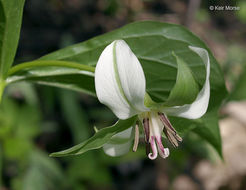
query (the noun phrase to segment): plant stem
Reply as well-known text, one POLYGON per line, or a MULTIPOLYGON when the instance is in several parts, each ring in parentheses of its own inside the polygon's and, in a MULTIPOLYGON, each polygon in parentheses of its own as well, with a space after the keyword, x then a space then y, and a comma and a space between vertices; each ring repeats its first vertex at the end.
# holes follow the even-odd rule
POLYGON ((0 144, 0 188, 3 187, 3 181, 2 177, 3 167, 3 154, 2 147, 0 144))
POLYGON ((0 104, 2 99, 3 94, 6 84, 5 80, 1 79, 0 80, 0 104))
POLYGON ((46 61, 46 60, 44 61, 34 61, 22 63, 15 66, 10 69, 8 73, 8 76, 12 75, 21 70, 23 70, 29 68, 35 67, 50 66, 67 67, 82 70, 86 71, 95 72, 95 68, 91 66, 86 65, 73 62, 65 61, 60 61, 50 60, 46 61))

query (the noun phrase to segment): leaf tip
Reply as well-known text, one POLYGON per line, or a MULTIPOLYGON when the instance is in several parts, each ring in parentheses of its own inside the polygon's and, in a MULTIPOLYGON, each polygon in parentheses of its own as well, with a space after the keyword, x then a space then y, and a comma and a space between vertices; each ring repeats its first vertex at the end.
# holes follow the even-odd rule
POLYGON ((49 157, 63 157, 68 155, 65 155, 60 152, 56 152, 49 154, 49 157))
POLYGON ((177 60, 177 56, 173 50, 172 52, 172 56, 176 58, 177 60))

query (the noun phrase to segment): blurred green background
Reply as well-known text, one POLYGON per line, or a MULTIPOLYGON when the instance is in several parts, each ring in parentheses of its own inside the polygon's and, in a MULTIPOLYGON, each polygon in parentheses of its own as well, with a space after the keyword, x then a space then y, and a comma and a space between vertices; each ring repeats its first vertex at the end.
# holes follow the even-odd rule
POLYGON ((231 93, 221 109, 221 120, 220 125, 223 142, 224 161, 221 161, 211 147, 200 139, 196 134, 191 132, 184 137, 184 141, 178 149, 172 149, 170 157, 166 160, 160 159, 151 162, 145 155, 143 144, 135 154, 131 152, 125 156, 117 158, 112 158, 105 155, 101 149, 89 152, 77 157, 55 158, 48 157, 50 153, 68 148, 90 137, 94 132, 93 126, 100 128, 111 125, 117 119, 110 110, 99 103, 97 99, 80 93, 55 88, 24 83, 19 83, 8 87, 0 108, 0 190, 81 190, 88 189, 109 190, 113 189, 126 190, 156 190, 168 189, 187 190, 246 189, 246 120, 246 105, 244 101, 246 96, 246 0, 240 0, 225 1, 219 0, 208 1, 194 0, 120 0, 26 0, 23 16, 23 21, 16 63, 35 59, 56 50, 75 43, 80 42, 120 27, 128 23, 139 20, 155 20, 180 24, 184 25, 206 42, 219 62, 225 75, 227 87, 231 93), (239 11, 210 11, 209 6, 228 5, 241 7, 239 11))

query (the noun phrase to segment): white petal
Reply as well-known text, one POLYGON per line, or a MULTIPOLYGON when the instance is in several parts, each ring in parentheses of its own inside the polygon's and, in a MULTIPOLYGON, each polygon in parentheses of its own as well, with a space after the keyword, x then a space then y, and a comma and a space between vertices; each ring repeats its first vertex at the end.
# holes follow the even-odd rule
POLYGON ((141 112, 146 110, 144 103, 145 89, 146 83, 144 73, 140 63, 137 58, 126 43, 122 40, 118 40, 113 42, 105 48, 100 57, 97 64, 95 72, 95 83, 96 91, 99 101, 104 104, 108 106, 114 113, 118 118, 122 119, 126 119, 141 112))
POLYGON ((177 106, 163 109, 163 110, 166 114, 185 118, 192 119, 196 119, 202 117, 206 112, 208 107, 210 95, 210 84, 209 80, 210 72, 210 62, 208 53, 205 49, 196 47, 189 46, 190 49, 199 55, 202 59, 205 65, 206 69, 206 79, 203 87, 199 93, 196 99, 192 104, 188 104, 181 106, 177 106))
POLYGON ((118 156, 120 156, 125 154, 130 151, 129 150, 132 143, 132 136, 133 138, 132 131, 132 127, 129 128, 117 134, 112 137, 111 143, 108 143, 103 146, 103 149, 106 154, 113 157, 118 156), (119 144, 113 142, 118 140, 118 141, 121 140, 125 141, 125 143, 119 144))

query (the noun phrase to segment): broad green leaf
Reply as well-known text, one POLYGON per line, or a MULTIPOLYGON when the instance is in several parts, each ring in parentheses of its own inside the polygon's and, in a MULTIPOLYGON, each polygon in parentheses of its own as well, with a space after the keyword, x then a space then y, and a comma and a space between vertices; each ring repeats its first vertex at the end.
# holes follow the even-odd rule
POLYGON ((7 73, 14 60, 19 39, 19 36, 21 25, 23 8, 25 0, 0 0, 0 77, 2 80, 6 78, 7 77, 7 73))
POLYGON ((191 71, 184 61, 174 54, 173 55, 175 56, 177 63, 178 70, 177 75, 176 82, 173 88, 170 93, 169 97, 168 98, 166 103, 165 101, 165 105, 172 106, 178 106, 183 105, 183 102, 186 102, 187 104, 191 103, 195 100, 199 90, 198 86, 195 80, 191 71))
POLYGON ((32 62, 22 63, 11 68, 9 72, 9 76, 6 81, 8 84, 19 81, 27 81, 46 85, 59 87, 83 92, 95 96, 94 83, 94 67, 92 67, 72 62, 62 61, 34 61, 32 62))
MULTIPOLYGON (((59 50, 43 57, 39 60, 60 60, 90 66, 94 68, 101 53, 106 46, 114 40, 119 39, 125 40, 136 55, 140 61, 143 67, 147 81, 147 91, 153 100, 159 102, 165 102, 167 99, 175 83, 177 74, 177 65, 176 60, 172 55, 172 51, 182 60, 187 64, 193 74, 195 81, 197 81, 200 87, 202 86, 205 80, 205 68, 200 57, 188 48, 188 45, 200 47, 207 49, 209 53, 211 64, 211 73, 210 77, 211 85, 211 90, 217 91, 221 93, 225 94, 226 90, 225 89, 223 76, 217 63, 210 51, 202 41, 182 26, 172 24, 149 21, 143 21, 130 24, 116 30, 75 45, 59 50)), ((55 77, 55 83, 50 84, 49 81, 53 81, 53 77, 49 75, 48 81, 46 77, 40 78, 35 78, 36 82, 61 87, 66 87, 72 89, 77 89, 81 88, 88 93, 95 94, 94 85, 92 88, 84 90, 83 86, 88 83, 84 83, 78 86, 78 78, 74 80, 69 79, 69 82, 75 82, 75 88, 73 84, 68 85, 66 81, 64 86, 64 77, 55 77)), ((190 103, 191 99, 189 98, 184 98, 180 99, 177 95, 171 101, 178 101, 179 105, 190 103)), ((33 67, 29 72, 29 80, 31 77, 31 70, 36 68, 33 67)), ((12 72, 12 76, 14 78, 16 73, 12 72)), ((69 72, 66 76, 71 75, 69 72)))
POLYGON ((104 128, 95 133, 96 134, 87 140, 73 147, 66 150, 54 153, 51 154, 51 156, 59 157, 63 156, 74 155, 78 155, 90 150, 101 148, 103 145, 110 141, 113 136, 118 133, 130 127, 135 123, 136 119, 136 117, 133 117, 126 120, 120 120, 117 122, 112 126, 104 128))
MULTIPOLYGON (((193 52, 187 47, 190 45, 200 47, 207 49, 209 53, 211 64, 211 73, 210 77, 211 85, 211 90, 225 94, 226 90, 225 89, 223 76, 219 67, 214 57, 204 43, 197 37, 182 26, 172 24, 149 21, 144 21, 142 22, 136 22, 125 26, 119 29, 91 39, 87 41, 62 49, 41 58, 41 60, 62 60, 71 61, 92 66, 95 66, 101 53, 106 46, 114 40, 119 39, 125 40, 141 62, 144 70, 147 82, 147 91, 153 100, 159 102, 164 102, 167 100, 168 96, 176 81, 177 69, 176 59, 172 55, 173 51, 180 59, 184 60, 194 75, 195 80, 202 86, 205 80, 205 68, 200 57, 193 52)), ((187 99, 180 100, 180 104, 186 104, 187 99)))

